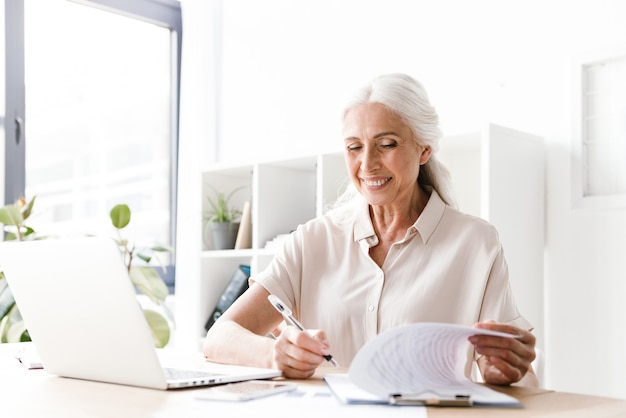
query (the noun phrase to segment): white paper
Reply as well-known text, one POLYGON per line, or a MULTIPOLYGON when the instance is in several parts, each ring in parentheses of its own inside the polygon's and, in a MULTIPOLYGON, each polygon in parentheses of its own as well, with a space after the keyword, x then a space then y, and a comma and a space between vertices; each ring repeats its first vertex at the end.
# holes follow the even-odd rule
POLYGON ((516 399, 469 380, 464 375, 469 336, 481 334, 515 338, 512 335, 454 324, 434 323, 416 323, 398 327, 382 333, 362 347, 351 364, 349 371, 349 379, 359 387, 380 397, 386 398, 392 394, 415 395, 427 393, 444 397, 453 397, 457 395, 469 395, 476 404, 520 405, 516 399))
POLYGON ((352 382, 347 374, 343 373, 332 373, 324 375, 324 379, 332 393, 336 396, 339 401, 345 404, 388 404, 388 398, 378 396, 361 388, 352 382))
POLYGON ((40 357, 34 345, 30 342, 20 344, 21 348, 16 356, 19 361, 28 369, 42 369, 43 365, 40 357))

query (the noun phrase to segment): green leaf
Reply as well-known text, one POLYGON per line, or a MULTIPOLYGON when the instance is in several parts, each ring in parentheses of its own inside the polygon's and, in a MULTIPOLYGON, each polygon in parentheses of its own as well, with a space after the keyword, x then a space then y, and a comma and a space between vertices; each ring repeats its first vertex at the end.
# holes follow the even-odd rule
POLYGON ((0 208, 0 223, 7 225, 13 225, 19 227, 23 222, 23 218, 22 214, 18 208, 14 205, 8 205, 0 208))
POLYGON ((21 210, 22 215, 24 220, 25 220, 31 215, 33 207, 35 202, 36 196, 34 196, 21 210))
POLYGON ((30 337, 20 313, 16 305, 15 304, 11 310, 0 323, 0 342, 5 343, 10 343, 31 341, 30 337))
POLYGON ((168 294, 168 290, 167 287, 162 279, 154 268, 150 266, 133 266, 130 270, 130 277, 132 282, 137 288, 142 293, 149 297, 154 303, 159 304, 164 302, 168 294))
POLYGON ((19 342, 31 342, 32 340, 30 336, 29 331, 26 329, 24 329, 24 330, 20 336, 19 342))
POLYGON ((126 239, 118 239, 120 240, 115 240, 115 241, 119 247, 126 247, 129 243, 130 242, 126 239))
POLYGON ((9 321, 9 317, 7 316, 0 321, 0 344, 3 343, 8 343, 8 337, 7 335, 9 331, 10 326, 9 321))
MULTIPOLYGON (((5 279, 3 278, 0 281, 0 320, 2 320, 5 316, 9 314, 15 303, 12 293, 5 279)), ((1 271, 0 274, 4 277, 1 271)))
POLYGON ((173 252, 173 251, 172 247, 166 245, 160 244, 154 244, 154 245, 149 246, 150 250, 158 252, 173 252))
POLYGON ((12 241, 17 240, 17 237, 15 233, 11 232, 7 232, 7 234, 5 240, 8 241, 12 241))
POLYGON ((148 309, 144 309, 144 315, 150 327, 155 344, 156 348, 162 348, 166 346, 169 341, 170 337, 170 328, 168 323, 166 319, 159 313, 153 310, 148 309))
POLYGON ((23 232, 22 233, 22 237, 26 237, 35 233, 35 232, 32 227, 23 226, 22 228, 23 232))
POLYGON ((139 253, 136 253, 137 258, 141 259, 142 260, 147 263, 151 263, 150 262, 152 258, 149 254, 146 254, 138 252, 139 253))
POLYGON ((25 342, 30 341, 30 337, 26 328, 25 322, 22 320, 11 323, 7 330, 7 342, 25 342))
POLYGON ((125 204, 119 204, 114 206, 110 213, 110 216, 113 226, 118 229, 121 229, 125 227, 129 224, 131 217, 131 212, 129 207, 125 204))
POLYGON ((212 222, 231 222, 241 213, 239 210, 229 207, 229 201, 236 192, 246 187, 245 186, 241 186, 234 189, 227 195, 211 186, 208 187, 213 191, 215 197, 213 199, 207 195, 206 199, 211 209, 204 216, 205 220, 212 222))

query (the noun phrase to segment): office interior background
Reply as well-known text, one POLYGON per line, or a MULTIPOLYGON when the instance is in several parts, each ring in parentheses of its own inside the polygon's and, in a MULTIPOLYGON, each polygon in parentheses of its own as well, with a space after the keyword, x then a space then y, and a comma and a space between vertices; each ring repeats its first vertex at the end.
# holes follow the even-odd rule
MULTIPOLYGON (((264 0, 182 0, 183 36, 181 78, 180 131, 178 158, 177 271, 176 293, 193 294, 198 268, 200 232, 192 220, 201 209, 200 171, 215 162, 251 162, 341 150, 340 113, 346 98, 354 89, 378 74, 397 71, 411 74, 423 83, 439 113, 444 136, 477 131, 489 122, 535 134, 544 138, 546 155, 545 223, 536 226, 545 229, 543 292, 523 308, 539 319, 538 344, 545 356, 545 386, 553 389, 626 398, 626 256, 626 206, 623 174, 607 195, 584 199, 580 193, 580 110, 581 84, 579 78, 582 65, 600 59, 623 71, 626 52, 626 3, 619 0, 540 0, 518 1, 478 0, 470 2, 459 0, 264 0)), ((196 342, 196 324, 186 322, 195 305, 177 306, 178 328, 177 342, 196 342)), ((626 71, 618 72, 617 86, 625 84, 626 71)), ((617 166, 624 161, 624 152, 617 152, 617 166)), ((0 187, 9 181, 0 170, 0 187)), ((617 105, 624 106, 623 90, 617 105)), ((617 113, 626 121, 624 107, 617 113)))

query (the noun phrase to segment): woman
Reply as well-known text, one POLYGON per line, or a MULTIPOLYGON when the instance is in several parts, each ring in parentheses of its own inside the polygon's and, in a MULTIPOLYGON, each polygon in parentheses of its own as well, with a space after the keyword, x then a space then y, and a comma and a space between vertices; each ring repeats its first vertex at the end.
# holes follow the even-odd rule
POLYGON ((401 74, 389 74, 377 78, 362 90, 344 112, 343 127, 346 164, 352 185, 333 210, 326 215, 298 227, 267 269, 254 277, 251 286, 211 328, 205 340, 205 356, 211 361, 279 368, 287 378, 309 378, 330 353, 343 366, 347 367, 361 346, 380 332, 403 324, 415 322, 448 322, 513 333, 520 336, 515 339, 486 336, 470 337, 482 378, 486 383, 499 384, 523 383, 537 385, 530 365, 535 356, 532 327, 518 312, 509 284, 507 266, 496 230, 485 221, 455 210, 448 173, 435 156, 441 134, 437 115, 421 85, 411 77, 401 74), (266 299, 272 293, 285 302, 308 330, 304 332, 281 323, 282 317, 266 299), (276 338, 266 338, 271 332, 276 338))

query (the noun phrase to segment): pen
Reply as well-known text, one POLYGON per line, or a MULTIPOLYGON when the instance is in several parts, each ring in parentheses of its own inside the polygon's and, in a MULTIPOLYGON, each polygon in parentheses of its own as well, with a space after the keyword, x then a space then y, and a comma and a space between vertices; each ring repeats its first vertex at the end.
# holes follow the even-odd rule
MULTIPOLYGON (((306 330, 293 315, 291 310, 285 306, 285 305, 277 296, 273 295, 269 295, 268 299, 275 309, 282 314, 283 318, 295 326, 300 330, 306 332, 306 330)), ((328 361, 335 367, 339 367, 339 366, 335 359, 329 354, 322 356, 328 361)))

